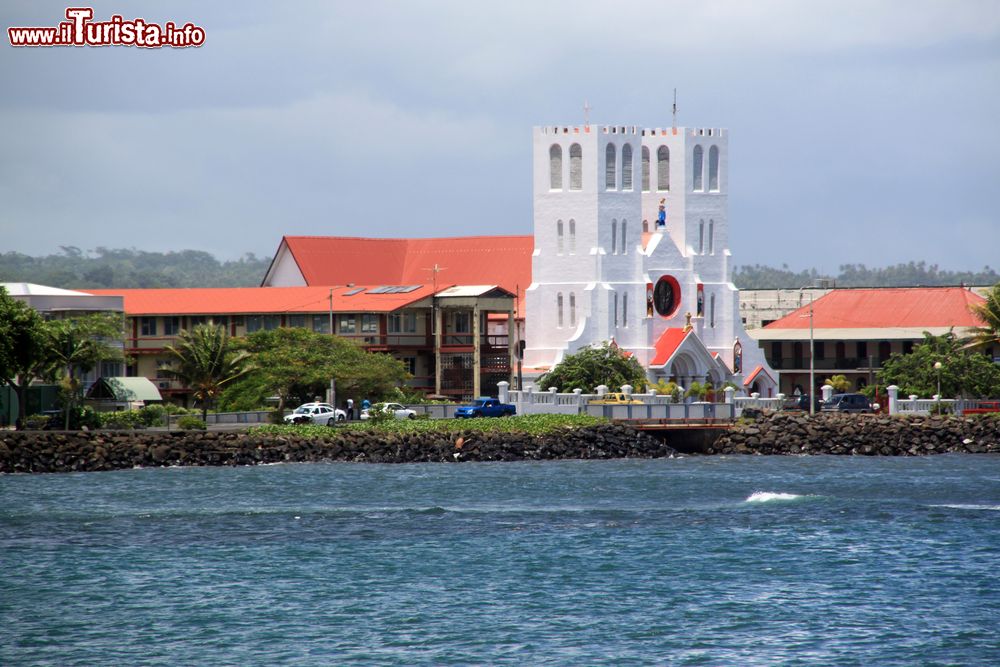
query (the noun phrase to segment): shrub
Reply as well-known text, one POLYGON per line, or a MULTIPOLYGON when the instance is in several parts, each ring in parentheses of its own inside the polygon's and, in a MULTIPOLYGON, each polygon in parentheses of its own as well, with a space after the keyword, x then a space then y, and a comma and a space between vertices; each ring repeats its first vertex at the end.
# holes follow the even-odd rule
POLYGON ((142 415, 140 411, 117 411, 111 412, 98 413, 101 428, 112 429, 132 429, 145 427, 142 415))
POLYGON ((201 419, 191 415, 184 415, 177 420, 177 428, 185 430, 206 430, 206 424, 201 419))
POLYGON ((144 407, 138 411, 140 416, 141 421, 144 426, 159 426, 163 424, 165 415, 167 414, 167 408, 159 404, 152 404, 144 407))
POLYGON ((24 417, 24 428, 30 430, 40 430, 45 428, 49 424, 50 416, 41 414, 35 414, 24 417))

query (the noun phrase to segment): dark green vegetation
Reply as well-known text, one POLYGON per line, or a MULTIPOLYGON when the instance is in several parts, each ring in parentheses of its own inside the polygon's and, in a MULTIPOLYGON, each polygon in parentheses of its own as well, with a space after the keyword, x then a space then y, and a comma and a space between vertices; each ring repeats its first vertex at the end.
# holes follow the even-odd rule
POLYGON ((259 285, 270 263, 270 258, 259 258, 249 253, 238 260, 221 262, 207 252, 188 250, 167 253, 149 252, 134 249, 112 249, 100 247, 86 253, 79 248, 63 246, 62 253, 39 257, 33 257, 15 252, 0 253, 0 282, 28 282, 70 289, 201 287, 250 287, 259 285))
POLYGON ((249 364, 250 354, 243 350, 235 350, 230 344, 230 338, 224 327, 203 324, 188 330, 181 331, 176 342, 166 348, 171 362, 170 366, 162 370, 167 376, 176 379, 192 391, 192 395, 202 407, 202 421, 207 418, 208 407, 213 404, 224 389, 251 371, 249 364))
POLYGON ((25 419, 26 389, 34 378, 59 383, 64 415, 64 426, 69 427, 71 413, 77 410, 82 398, 80 377, 94 368, 103 361, 118 360, 123 356, 121 350, 105 341, 120 341, 124 337, 122 316, 98 314, 63 319, 45 320, 29 306, 10 297, 4 289, 0 287, 0 383, 11 386, 18 398, 19 412, 17 423, 20 429, 25 419))
POLYGON ((983 326, 973 329, 973 336, 968 346, 972 349, 984 349, 995 345, 1000 346, 1000 281, 992 287, 984 304, 972 306, 973 311, 984 322, 983 326))
POLYGON ((584 415, 539 414, 502 418, 477 418, 461 420, 437 419, 398 420, 353 422, 334 428, 317 425, 266 425, 250 428, 251 433, 278 435, 298 435, 328 437, 332 430, 347 432, 356 431, 382 434, 439 433, 449 433, 456 430, 469 431, 487 434, 520 433, 536 436, 606 423, 606 419, 584 415))
POLYGON ((592 392, 598 386, 603 384, 613 391, 617 391, 624 384, 632 385, 638 391, 646 385, 645 371, 634 357, 626 357, 618 347, 606 342, 599 346, 585 348, 574 354, 568 355, 549 372, 542 376, 539 381, 539 386, 543 391, 555 386, 561 392, 566 393, 578 388, 585 392, 592 392))
POLYGON ((323 396, 332 378, 336 380, 337 396, 345 399, 352 396, 358 404, 363 397, 378 400, 395 395, 395 388, 403 384, 407 376, 404 364, 385 354, 368 352, 352 341, 299 328, 282 328, 268 331, 260 331, 230 342, 233 347, 248 353, 251 370, 238 380, 228 385, 221 397, 220 407, 225 410, 248 410, 260 408, 270 396, 279 396, 278 409, 311 401, 317 396, 323 396))
POLYGON ((941 270, 936 264, 928 265, 924 262, 908 262, 884 268, 869 268, 861 264, 846 264, 839 267, 839 274, 834 276, 823 276, 814 269, 799 271, 789 270, 787 263, 778 268, 761 265, 748 265, 736 266, 733 272, 733 282, 740 289, 774 289, 778 288, 795 289, 812 284, 823 277, 833 279, 837 287, 888 287, 923 286, 989 285, 1000 281, 1000 275, 988 266, 977 272, 941 270))
POLYGON ((937 337, 926 333, 924 341, 916 345, 910 354, 893 354, 884 364, 878 375, 882 386, 898 385, 901 397, 912 395, 927 397, 937 394, 938 381, 942 398, 970 397, 975 398, 1000 397, 1000 365, 995 364, 990 357, 964 347, 962 341, 952 334, 937 337), (940 363, 941 367, 937 370, 934 363, 940 363))

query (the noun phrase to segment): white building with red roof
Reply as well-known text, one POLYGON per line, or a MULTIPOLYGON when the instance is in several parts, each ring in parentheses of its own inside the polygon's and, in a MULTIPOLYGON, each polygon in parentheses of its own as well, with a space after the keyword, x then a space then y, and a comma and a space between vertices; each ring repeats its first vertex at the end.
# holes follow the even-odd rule
POLYGON ((728 131, 715 128, 642 129, 635 126, 536 127, 533 134, 534 241, 531 284, 526 293, 525 364, 539 373, 557 364, 564 356, 600 341, 613 340, 636 357, 653 381, 670 378, 685 386, 694 381, 718 384, 729 381, 766 396, 776 393, 777 378, 756 342, 746 333, 739 317, 739 293, 731 281, 728 217, 728 131))

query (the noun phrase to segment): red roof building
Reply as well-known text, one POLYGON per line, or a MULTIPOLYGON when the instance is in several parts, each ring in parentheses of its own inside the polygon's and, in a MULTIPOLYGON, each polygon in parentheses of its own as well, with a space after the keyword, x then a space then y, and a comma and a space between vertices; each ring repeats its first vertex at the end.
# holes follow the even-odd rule
POLYGON ((781 372, 781 390, 789 396, 797 391, 808 393, 810 362, 810 325, 814 355, 812 365, 817 385, 821 385, 826 378, 839 374, 846 375, 856 389, 875 381, 875 375, 892 353, 910 353, 915 344, 923 340, 925 334, 942 335, 952 331, 961 337, 969 327, 982 326, 969 307, 985 300, 965 287, 930 287, 925 288, 861 288, 835 289, 762 328, 750 330, 751 336, 761 343, 771 367, 781 372))

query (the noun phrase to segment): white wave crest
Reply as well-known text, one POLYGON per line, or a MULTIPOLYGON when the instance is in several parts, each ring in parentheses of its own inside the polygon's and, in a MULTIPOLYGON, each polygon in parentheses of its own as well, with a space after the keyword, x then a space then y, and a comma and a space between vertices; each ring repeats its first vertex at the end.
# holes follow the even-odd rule
POLYGON ((776 501, 789 501, 801 498, 802 496, 794 494, 758 491, 751 494, 745 501, 748 503, 760 503, 776 501))
POLYGON ((974 510, 1000 511, 1000 505, 972 504, 944 504, 942 505, 933 505, 933 507, 937 507, 953 509, 974 510))

